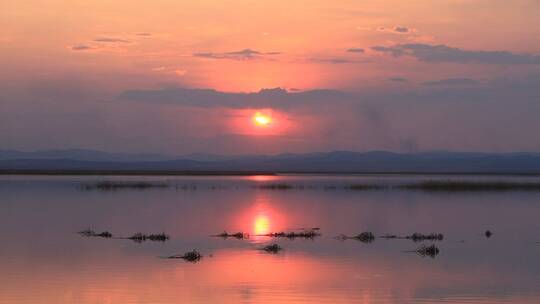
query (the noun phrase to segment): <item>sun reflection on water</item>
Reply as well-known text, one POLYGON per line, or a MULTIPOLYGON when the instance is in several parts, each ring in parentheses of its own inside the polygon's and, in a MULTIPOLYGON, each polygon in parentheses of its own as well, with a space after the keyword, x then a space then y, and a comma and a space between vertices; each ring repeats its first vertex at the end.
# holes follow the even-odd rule
POLYGON ((270 231, 270 221, 268 215, 259 214, 255 216, 253 227, 253 231, 255 235, 261 235, 268 234, 270 231))

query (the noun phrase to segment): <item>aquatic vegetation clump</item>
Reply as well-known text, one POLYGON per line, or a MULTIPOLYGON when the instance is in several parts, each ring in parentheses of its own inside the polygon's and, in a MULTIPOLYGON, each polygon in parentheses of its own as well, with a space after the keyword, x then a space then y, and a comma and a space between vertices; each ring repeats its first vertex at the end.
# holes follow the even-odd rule
POLYGON ((421 233, 413 233, 412 235, 404 237, 407 239, 410 239, 414 241, 415 242, 419 242, 428 240, 433 241, 441 241, 444 239, 444 235, 440 233, 423 234, 421 233))
POLYGON ((165 241, 169 240, 170 237, 166 234, 165 233, 161 233, 159 234, 151 234, 147 236, 147 240, 148 239, 152 241, 165 241))
POLYGON ((272 245, 268 245, 260 249, 266 252, 275 254, 284 249, 277 244, 270 244, 272 245))
POLYGON ((345 186, 345 189, 348 190, 354 190, 358 191, 367 190, 379 190, 387 188, 382 185, 374 184, 353 184, 351 185, 345 186))
POLYGON ((159 234, 150 234, 148 235, 140 233, 137 233, 127 238, 136 242, 142 242, 147 240, 154 241, 166 241, 170 238, 167 234, 163 233, 159 234))
POLYGON ((320 231, 319 233, 319 228, 313 228, 311 229, 306 229, 302 231, 298 232, 275 232, 262 235, 263 236, 272 237, 293 239, 298 238, 313 239, 321 235, 320 231))
POLYGON ((192 262, 197 262, 201 260, 203 256, 201 253, 196 250, 192 250, 192 251, 187 252, 182 255, 173 255, 166 258, 171 259, 184 259, 185 261, 192 262))
POLYGON ((386 235, 380 236, 380 238, 387 239, 396 239, 400 238, 400 237, 394 234, 384 234, 386 235))
POLYGON ((98 233, 93 230, 89 229, 84 230, 80 231, 77 233, 85 237, 94 237, 111 238, 113 234, 108 231, 105 231, 98 233))
POLYGON ((427 256, 432 258, 436 257, 439 253, 439 248, 435 245, 433 244, 429 246, 423 245, 416 249, 416 254, 417 252, 420 256, 425 257, 427 256))
POLYGON ((102 181, 92 184, 87 184, 83 186, 83 189, 88 190, 112 191, 116 190, 129 189, 134 189, 143 190, 153 188, 167 188, 170 186, 168 183, 162 182, 129 181, 128 181, 102 181))
POLYGON ((353 237, 353 238, 358 240, 364 243, 370 243, 374 241, 375 240, 375 236, 372 232, 366 231, 368 232, 363 232, 353 237))
POLYGON ((485 231, 484 236, 485 234, 486 238, 490 238, 493 234, 490 230, 486 230, 488 231, 485 231))
POLYGON ((440 192, 449 191, 512 191, 516 190, 525 191, 540 191, 540 182, 520 182, 498 181, 466 181, 438 180, 431 180, 417 183, 402 185, 398 188, 412 190, 435 191, 442 191, 440 192))
POLYGON ((227 231, 223 231, 222 233, 215 235, 211 235, 214 237, 231 238, 241 239, 246 238, 250 235, 246 234, 242 233, 244 232, 228 233, 227 231))
POLYGON ((294 186, 289 184, 283 183, 278 183, 276 184, 265 184, 256 186, 256 188, 260 189, 269 190, 289 190, 294 188, 294 186))
POLYGON ((336 237, 336 239, 341 240, 343 241, 348 239, 352 239, 360 241, 364 243, 370 243, 374 241, 375 240, 375 236, 372 232, 366 231, 367 232, 363 232, 355 236, 349 236, 342 234, 336 237))

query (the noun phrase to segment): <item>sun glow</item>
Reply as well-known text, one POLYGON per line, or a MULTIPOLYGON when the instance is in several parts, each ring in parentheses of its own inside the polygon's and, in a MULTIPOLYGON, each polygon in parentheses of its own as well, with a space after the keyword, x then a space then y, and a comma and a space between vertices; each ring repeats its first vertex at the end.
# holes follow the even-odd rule
POLYGON ((253 116, 253 120, 256 125, 261 126, 267 126, 271 124, 272 120, 270 116, 264 115, 259 112, 258 112, 253 116))
POLYGON ((257 215, 254 221, 254 231, 256 235, 261 235, 266 234, 270 232, 270 224, 269 219, 267 216, 263 215, 257 215))

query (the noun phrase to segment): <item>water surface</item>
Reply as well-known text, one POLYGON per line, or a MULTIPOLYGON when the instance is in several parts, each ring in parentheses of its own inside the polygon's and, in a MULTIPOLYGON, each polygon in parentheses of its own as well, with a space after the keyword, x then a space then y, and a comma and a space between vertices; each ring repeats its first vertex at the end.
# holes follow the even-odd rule
POLYGON ((369 182, 400 183, 405 181, 441 178, 503 179, 538 180, 534 177, 435 177, 394 175, 389 176, 154 177, 74 177, 5 176, 0 178, 0 303, 540 303, 540 192, 513 192, 433 193, 418 191, 346 191, 324 186, 369 182), (441 252, 434 259, 410 252, 421 245, 408 240, 376 240, 369 244, 353 240, 339 241, 335 237, 341 234, 354 235, 363 231, 371 231, 377 235, 439 232, 445 234, 445 240, 436 243, 441 252), (80 185, 102 180, 131 180, 164 181, 176 186, 163 189, 104 191, 83 191, 80 185), (122 239, 85 238, 75 233, 86 228, 111 231, 115 236, 128 236, 138 232, 154 233, 165 232, 171 236, 171 241, 138 243, 122 239), (319 226, 323 235, 313 240, 271 239, 257 235, 275 231, 292 230, 319 226), (258 189, 252 186, 270 182, 318 186, 311 189, 276 190, 258 189), (185 252, 195 248, 205 255, 198 263, 160 258, 185 252), (250 233, 250 239, 243 240, 208 237, 222 231, 250 233), (277 254, 269 254, 258 249, 274 241, 285 249, 277 254), (495 233, 490 239, 483 236, 487 228, 495 233))

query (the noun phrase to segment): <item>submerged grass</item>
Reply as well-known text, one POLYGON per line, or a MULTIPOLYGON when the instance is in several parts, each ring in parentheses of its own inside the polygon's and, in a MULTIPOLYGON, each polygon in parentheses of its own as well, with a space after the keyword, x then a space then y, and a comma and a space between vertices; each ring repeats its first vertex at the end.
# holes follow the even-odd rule
POLYGON ((78 234, 85 237, 95 237, 110 238, 112 237, 112 233, 105 231, 98 233, 91 229, 87 229, 85 230, 79 231, 78 234))
POLYGON ((284 183, 278 183, 274 184, 266 184, 254 186, 259 189, 272 190, 288 190, 296 188, 298 188, 290 184, 284 183))
POLYGON ((314 228, 310 229, 306 229, 299 232, 275 232, 262 235, 261 236, 273 237, 280 238, 286 238, 293 239, 298 238, 313 239, 321 235, 320 231, 319 233, 319 228, 314 228))
POLYGON ((156 234, 150 234, 148 235, 140 233, 137 233, 127 238, 136 242, 142 242, 147 240, 154 241, 161 241, 163 242, 169 240, 170 237, 168 235, 164 233, 156 234))
MULTIPOLYGON (((394 185, 381 183, 349 184, 350 185, 337 184, 316 184, 312 185, 294 184, 284 182, 278 183, 269 183, 252 185, 251 187, 255 189, 268 190, 336 190, 359 191, 382 190, 409 190, 441 192, 486 191, 540 191, 540 182, 508 181, 485 181, 463 180, 427 180, 423 181, 394 185)), ((125 181, 101 181, 94 183, 82 185, 82 189, 89 190, 112 191, 126 189, 133 189, 142 190, 154 188, 167 188, 172 186, 165 182, 125 181)), ((175 190, 196 190, 200 188, 196 185, 191 184, 189 185, 175 185, 175 190)), ((206 188, 212 190, 228 188, 220 185, 211 185, 206 188)))
POLYGON ((388 239, 407 239, 411 240, 415 242, 430 241, 441 241, 444 239, 444 235, 440 233, 435 233, 425 234, 416 232, 412 234, 405 236, 400 236, 393 234, 386 234, 379 237, 379 238, 388 239))
POLYGON ((226 239, 227 238, 232 238, 241 239, 248 238, 249 236, 249 234, 244 234, 243 232, 229 233, 227 231, 223 231, 222 233, 214 235, 211 236, 216 237, 221 237, 226 239))
POLYGON ((166 257, 169 259, 182 259, 189 262, 197 262, 201 260, 203 256, 201 253, 196 250, 191 250, 193 251, 189 251, 181 255, 174 255, 166 257))
POLYGON ((351 185, 345 186, 345 189, 348 190, 362 191, 365 190, 380 190, 389 188, 389 186, 382 185, 378 184, 353 184, 351 185))
POLYGON ((435 258, 439 253, 439 248, 434 244, 428 246, 424 245, 423 245, 416 249, 416 253, 423 257, 428 257, 435 258))
POLYGON ((354 236, 347 236, 343 234, 337 237, 337 239, 342 240, 352 239, 357 240, 364 243, 370 243, 374 241, 375 240, 375 236, 372 232, 366 231, 354 236))
POLYGON ((433 241, 441 241, 444 239, 444 235, 439 233, 424 234, 420 233, 412 233, 414 234, 405 237, 406 239, 410 239, 414 241, 415 242, 419 242, 428 240, 433 241))
POLYGON ((91 190, 110 191, 126 189, 134 189, 143 190, 153 188, 168 188, 170 185, 164 182, 155 182, 133 181, 134 182, 128 181, 101 181, 91 184, 87 184, 83 185, 83 190, 91 190))
POLYGON ((277 244, 272 244, 270 245, 264 246, 264 247, 260 249, 262 250, 269 253, 275 254, 284 249, 277 244))
POLYGON ((437 180, 430 180, 417 183, 401 185, 398 187, 401 189, 412 190, 435 191, 446 191, 450 192, 455 191, 533 191, 540 191, 540 182, 519 182, 497 181, 457 181, 445 180, 441 181, 437 180))

